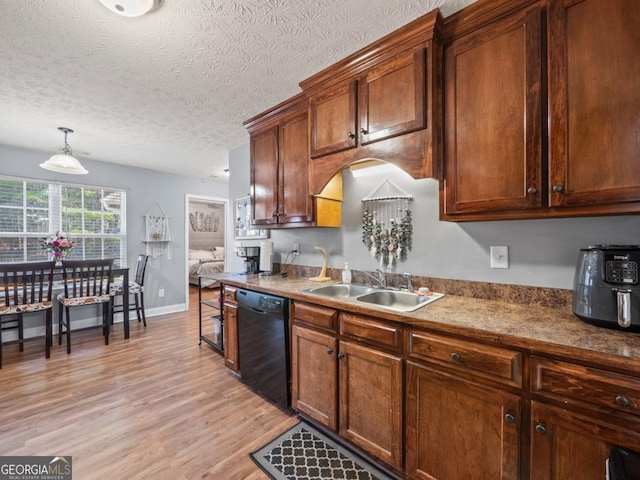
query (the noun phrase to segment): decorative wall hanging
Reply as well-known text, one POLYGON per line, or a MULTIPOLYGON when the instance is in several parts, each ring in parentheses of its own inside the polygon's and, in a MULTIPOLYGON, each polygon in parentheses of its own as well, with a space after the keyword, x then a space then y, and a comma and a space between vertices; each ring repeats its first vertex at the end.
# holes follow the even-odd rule
POLYGON ((153 258, 157 258, 162 255, 167 251, 168 259, 171 259, 170 242, 169 217, 165 215, 157 201, 154 206, 149 209, 144 216, 145 220, 145 229, 146 233, 144 243, 146 243, 146 254, 153 258), (150 215, 149 212, 156 206, 161 215, 150 215))
POLYGON ((363 215, 363 227, 362 240, 372 256, 378 260, 381 268, 392 268, 398 261, 403 262, 407 259, 407 254, 412 248, 412 220, 409 205, 413 198, 390 181, 386 180, 367 197, 362 200, 364 208, 363 215))
POLYGON ((256 228, 251 224, 251 201, 249 196, 248 196, 235 199, 234 211, 235 217, 234 239, 255 239, 268 238, 268 230, 256 228))

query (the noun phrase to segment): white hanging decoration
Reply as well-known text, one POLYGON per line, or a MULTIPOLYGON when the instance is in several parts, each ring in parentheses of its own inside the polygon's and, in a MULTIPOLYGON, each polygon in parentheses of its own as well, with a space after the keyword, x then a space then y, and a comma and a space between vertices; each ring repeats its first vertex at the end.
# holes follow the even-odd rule
POLYGON ((148 215, 149 211, 144 215, 146 236, 145 240, 146 246, 146 254, 153 258, 157 258, 162 255, 167 251, 167 258, 171 259, 169 219, 156 202, 156 204, 162 215, 148 215))
POLYGON ((362 200, 364 206, 363 217, 363 229, 362 240, 372 256, 378 260, 381 268, 391 269, 399 262, 404 262, 407 258, 408 251, 412 250, 412 223, 409 205, 413 198, 390 181, 386 180, 368 196, 362 200))

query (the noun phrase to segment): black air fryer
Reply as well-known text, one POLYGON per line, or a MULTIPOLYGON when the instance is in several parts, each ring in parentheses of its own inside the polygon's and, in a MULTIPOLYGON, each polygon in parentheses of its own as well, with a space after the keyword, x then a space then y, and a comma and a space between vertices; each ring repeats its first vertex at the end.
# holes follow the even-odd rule
POLYGON ((637 332, 640 331, 640 285, 639 280, 640 246, 604 245, 594 245, 580 251, 574 280, 573 313, 586 322, 605 327, 637 332))

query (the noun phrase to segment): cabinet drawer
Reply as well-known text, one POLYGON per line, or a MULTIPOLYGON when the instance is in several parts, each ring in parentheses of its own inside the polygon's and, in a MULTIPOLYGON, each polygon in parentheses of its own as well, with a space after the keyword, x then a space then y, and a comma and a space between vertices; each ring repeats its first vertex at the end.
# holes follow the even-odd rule
POLYGON ((306 324, 315 326, 325 330, 335 332, 337 328, 338 311, 334 309, 315 305, 298 302, 294 302, 293 309, 294 322, 297 323, 301 322, 306 324))
POLYGON ((236 287, 225 285, 224 287, 224 291, 223 295, 225 303, 226 302, 231 302, 236 303, 236 287))
POLYGON ((552 360, 534 356, 531 360, 531 392, 558 399, 565 402, 587 404, 598 407, 604 407, 607 412, 613 409, 640 416, 640 378, 625 375, 559 361, 552 360))
POLYGON ((402 329, 399 325, 378 321, 371 318, 342 312, 340 319, 340 335, 362 341, 369 344, 389 349, 398 352, 402 352, 402 329))
POLYGON ((470 341, 446 337, 422 331, 412 330, 409 337, 409 357, 424 360, 457 369, 477 377, 481 377, 517 387, 522 387, 522 356, 520 352, 480 344, 470 341))

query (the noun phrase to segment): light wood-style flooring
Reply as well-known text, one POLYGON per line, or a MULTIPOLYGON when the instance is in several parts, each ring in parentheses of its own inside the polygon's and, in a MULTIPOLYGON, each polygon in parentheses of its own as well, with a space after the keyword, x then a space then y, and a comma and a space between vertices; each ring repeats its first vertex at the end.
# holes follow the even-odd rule
POLYGON ((99 329, 72 334, 72 355, 66 355, 65 345, 58 346, 56 336, 50 360, 44 359, 44 340, 27 342, 22 354, 16 344, 3 347, 3 367, 0 371, 0 455, 46 455, 73 456, 73 479, 152 479, 191 480, 199 478, 228 480, 269 478, 250 460, 249 454, 298 422, 296 417, 279 409, 252 392, 225 368, 221 357, 205 344, 198 345, 197 289, 190 294, 190 311, 148 318, 146 328, 135 320, 131 322, 131 339, 124 341, 122 324, 116 324, 109 345, 105 346, 99 329))

